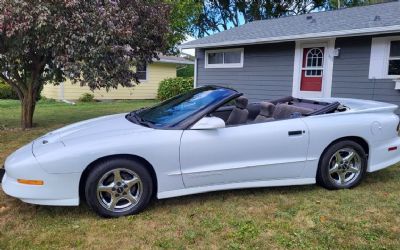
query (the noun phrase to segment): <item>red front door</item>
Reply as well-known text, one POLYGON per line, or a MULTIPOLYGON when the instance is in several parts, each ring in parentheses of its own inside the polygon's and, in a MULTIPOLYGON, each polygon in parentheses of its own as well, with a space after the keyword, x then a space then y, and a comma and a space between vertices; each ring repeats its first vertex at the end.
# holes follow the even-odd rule
POLYGON ((321 91, 322 89, 323 72, 324 52, 324 47, 317 47, 313 48, 303 48, 303 54, 302 69, 301 78, 300 91, 321 91))

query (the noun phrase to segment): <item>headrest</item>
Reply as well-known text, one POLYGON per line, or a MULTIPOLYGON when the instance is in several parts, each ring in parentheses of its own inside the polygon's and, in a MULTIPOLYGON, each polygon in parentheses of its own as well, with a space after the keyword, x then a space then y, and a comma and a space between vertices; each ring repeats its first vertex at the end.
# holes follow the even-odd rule
POLYGON ((259 114, 265 117, 271 117, 275 109, 275 105, 269 102, 261 102, 260 105, 260 112, 259 114))
POLYGON ((246 109, 248 104, 248 99, 242 96, 238 97, 235 101, 235 106, 240 109, 246 109))
POLYGON ((313 112, 314 110, 312 109, 285 104, 281 103, 283 104, 277 104, 273 114, 273 117, 276 119, 286 119, 291 117, 293 113, 299 113, 302 115, 308 114, 313 112))

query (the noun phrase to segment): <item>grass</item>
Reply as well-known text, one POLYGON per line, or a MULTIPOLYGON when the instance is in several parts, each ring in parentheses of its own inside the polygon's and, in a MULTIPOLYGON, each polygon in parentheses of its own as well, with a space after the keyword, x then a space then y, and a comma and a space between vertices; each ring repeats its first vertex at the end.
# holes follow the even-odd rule
MULTIPOLYGON (((275 188, 264 188, 219 192, 155 201, 150 206, 146 211, 138 215, 109 220, 99 218, 83 204, 78 207, 50 207, 25 204, 0 192, 0 249, 84 249, 89 248, 168 249, 330 249, 400 249, 400 166, 394 166, 381 171, 369 174, 360 186, 352 190, 329 191, 315 185, 275 188)), ((35 116, 36 128, 25 131, 18 130, 19 118, 19 109, 18 102, 0 100, 0 163, 4 161, 6 156, 19 147, 46 132, 69 123, 106 114, 122 112, 153 104, 153 101, 127 101, 103 103, 89 103, 73 105, 49 102, 39 103, 35 116)))

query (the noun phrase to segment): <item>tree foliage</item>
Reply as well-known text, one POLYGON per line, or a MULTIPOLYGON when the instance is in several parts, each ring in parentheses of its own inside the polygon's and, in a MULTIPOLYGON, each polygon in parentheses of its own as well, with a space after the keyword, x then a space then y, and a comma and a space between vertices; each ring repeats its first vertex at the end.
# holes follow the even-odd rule
MULTIPOLYGON (((190 33, 195 37, 203 37, 254 21, 293 15, 305 14, 311 12, 359 6, 373 4, 392 0, 206 0, 202 1, 191 0, 193 9, 187 9, 187 13, 193 14, 192 18, 187 19, 191 24, 190 33)), ((185 5, 181 5, 181 8, 185 9, 185 5)), ((186 2, 190 0, 184 0, 186 2)))
POLYGON ((193 19, 192 26, 192 34, 197 37, 201 37, 225 30, 253 21, 292 15, 302 14, 321 9, 327 5, 326 0, 205 0, 200 2, 202 11, 193 19))
POLYGON ((22 128, 32 127, 32 118, 35 107, 35 96, 44 83, 51 84, 57 84, 68 78, 83 85, 88 85, 91 89, 102 88, 115 88, 119 85, 124 86, 130 86, 138 81, 133 65, 136 61, 150 62, 157 57, 157 53, 169 49, 173 38, 169 36, 171 29, 169 25, 169 6, 163 2, 148 0, 90 0, 86 1, 72 0, 0 0, 0 78, 11 86, 17 93, 22 104, 22 128))
POLYGON ((392 0, 329 0, 327 4, 328 4, 329 9, 336 9, 348 7, 352 7, 361 6, 379 3, 390 1, 392 0))
POLYGON ((178 44, 183 41, 186 40, 187 36, 191 35, 193 26, 191 25, 196 22, 196 20, 201 13, 201 7, 202 5, 200 0, 164 0, 166 4, 168 4, 171 9, 169 17, 170 17, 170 23, 171 31, 169 34, 169 43, 173 46, 170 46, 171 50, 168 52, 174 53, 178 53, 177 49, 174 45, 178 44))

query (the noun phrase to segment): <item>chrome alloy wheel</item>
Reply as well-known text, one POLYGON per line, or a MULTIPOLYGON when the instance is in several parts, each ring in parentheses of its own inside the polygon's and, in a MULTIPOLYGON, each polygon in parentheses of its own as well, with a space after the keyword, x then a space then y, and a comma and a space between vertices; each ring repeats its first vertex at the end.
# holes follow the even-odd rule
POLYGON ((360 155, 352 148, 344 148, 339 150, 330 158, 329 165, 329 176, 330 180, 340 186, 346 186, 352 184, 357 178, 360 174, 362 169, 362 163, 360 155))
POLYGON ((139 201, 142 195, 143 191, 143 185, 141 180, 139 176, 133 171, 129 169, 123 168, 116 168, 104 174, 100 179, 97 185, 97 198, 100 204, 106 209, 113 212, 123 212, 128 210, 135 206, 139 201))

